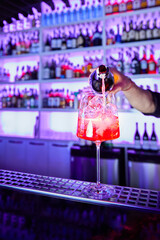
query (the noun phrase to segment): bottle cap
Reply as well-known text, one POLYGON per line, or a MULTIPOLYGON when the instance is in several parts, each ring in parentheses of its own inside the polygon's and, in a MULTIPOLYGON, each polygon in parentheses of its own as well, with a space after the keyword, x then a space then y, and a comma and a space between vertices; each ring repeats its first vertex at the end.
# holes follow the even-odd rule
POLYGON ((100 94, 102 94, 102 80, 104 77, 105 91, 105 92, 109 91, 112 87, 114 83, 114 79, 112 74, 109 70, 109 67, 107 67, 104 65, 100 65, 97 69, 90 74, 89 79, 89 83, 94 91, 100 94))

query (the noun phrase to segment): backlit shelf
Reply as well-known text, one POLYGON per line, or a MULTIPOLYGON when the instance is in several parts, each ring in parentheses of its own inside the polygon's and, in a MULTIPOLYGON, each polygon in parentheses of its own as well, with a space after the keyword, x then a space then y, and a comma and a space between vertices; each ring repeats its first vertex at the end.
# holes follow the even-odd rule
POLYGON ((32 27, 34 28, 25 29, 12 31, 4 32, 0 32, 0 36, 1 35, 14 34, 20 32, 27 32, 40 30, 40 27, 32 27))
POLYGON ((63 83, 74 82, 87 82, 88 80, 88 78, 86 77, 82 78, 84 77, 80 78, 66 78, 60 79, 62 78, 58 79, 43 79, 39 82, 41 83, 45 83, 43 84, 48 83, 61 83, 65 82, 63 83))
POLYGON ((136 47, 140 46, 149 45, 160 44, 160 39, 155 39, 153 40, 147 40, 134 42, 118 43, 105 46, 106 51, 107 50, 115 48, 123 48, 132 47, 136 47))
POLYGON ((41 112, 44 112, 42 111, 47 112, 77 112, 78 110, 79 109, 69 108, 41 108, 41 112))
POLYGON ((137 15, 144 14, 153 13, 157 11, 160 11, 160 7, 154 7, 150 8, 140 9, 136 10, 128 11, 120 13, 120 12, 108 15, 105 16, 106 21, 107 19, 111 19, 121 17, 119 18, 125 17, 137 15))
POLYGON ((0 55, 0 60, 9 59, 14 59, 26 57, 30 57, 39 56, 39 53, 27 53, 25 54, 15 55, 1 56, 0 55))
POLYGON ((41 109, 37 108, 1 108, 0 111, 3 111, 8 112, 6 111, 11 112, 27 112, 25 111, 30 112, 37 112, 41 109))
POLYGON ((78 48, 70 49, 62 50, 58 50, 52 51, 42 52, 41 55, 44 56, 59 54, 64 54, 62 55, 69 53, 74 53, 83 52, 81 51, 85 52, 102 50, 104 49, 103 46, 94 46, 92 47, 86 47, 78 48))

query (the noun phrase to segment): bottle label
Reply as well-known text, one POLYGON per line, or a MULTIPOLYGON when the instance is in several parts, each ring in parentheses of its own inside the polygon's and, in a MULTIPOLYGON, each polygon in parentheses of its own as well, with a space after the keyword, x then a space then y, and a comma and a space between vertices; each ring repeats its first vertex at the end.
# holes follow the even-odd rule
POLYGON ((76 48, 76 39, 74 37, 72 40, 72 46, 71 44, 72 48, 76 48))
POLYGON ((60 78, 61 74, 61 69, 58 65, 56 68, 56 77, 59 78, 60 78))
POLYGON ((150 143, 150 149, 153 150, 158 150, 158 147, 156 139, 155 140, 151 140, 150 143))
POLYGON ((140 0, 134 0, 133 3, 133 9, 139 9, 140 7, 140 0))
POLYGON ((119 4, 119 12, 127 11, 126 10, 126 3, 123 3, 123 2, 119 4))
POLYGON ((50 46, 45 46, 44 49, 45 52, 50 51, 50 46))
POLYGON ((108 14, 112 13, 112 6, 110 5, 106 5, 105 8, 105 13, 108 14))
POLYGON ((139 31, 136 31, 135 34, 135 40, 138 41, 139 39, 139 31))
POLYGON ((84 39, 83 40, 82 36, 79 36, 77 39, 77 46, 79 47, 83 47, 84 39))
POLYGON ((147 68, 147 61, 145 60, 143 60, 139 63, 141 64, 141 68, 142 70, 146 70, 147 68))
POLYGON ((146 150, 150 149, 149 148, 149 141, 144 139, 143 141, 142 148, 146 150))
POLYGON ((128 35, 128 36, 129 39, 127 40, 132 41, 130 40, 135 40, 135 30, 130 30, 129 34, 128 35))
POLYGON ((50 77, 50 69, 48 68, 44 68, 44 70, 43 75, 44 79, 49 79, 50 77))
POLYGON ((152 37, 152 30, 151 29, 147 29, 146 32, 146 37, 147 39, 151 39, 152 37))
POLYGON ((155 6, 155 0, 148 0, 148 7, 152 7, 155 6))
POLYGON ((144 40, 146 36, 145 37, 145 32, 142 28, 142 30, 140 30, 140 32, 139 36, 140 40, 144 40))
POLYGON ((35 106, 34 101, 34 99, 32 97, 30 100, 30 107, 33 108, 35 106))
POLYGON ((58 97, 56 97, 54 98, 55 102, 54 103, 56 108, 57 106, 57 109, 60 105, 60 98, 58 97))
POLYGON ((56 39, 52 39, 51 42, 51 47, 52 49, 56 49, 57 47, 57 40, 56 39))
POLYGON ((147 1, 146 0, 142 0, 141 3, 141 8, 146 8, 147 6, 147 1))
POLYGON ((125 61, 124 64, 124 74, 130 73, 130 63, 127 61, 125 61))
POLYGON ((158 28, 154 28, 153 31, 153 38, 159 38, 159 29, 158 28))
POLYGON ((72 48, 72 41, 73 40, 69 39, 67 41, 67 48, 72 48))
POLYGON ((149 62, 149 71, 154 71, 156 66, 155 67, 155 62, 149 62))
POLYGON ((72 78, 73 76, 73 70, 71 69, 67 69, 66 72, 66 78, 72 78))
POLYGON ((63 40, 59 39, 57 41, 57 48, 60 49, 61 49, 62 41, 63 40))
POLYGON ((135 138, 134 145, 135 149, 140 149, 141 148, 141 144, 140 140, 136 140, 135 138))
POLYGON ((128 35, 127 37, 127 32, 125 30, 122 34, 122 39, 121 37, 122 41, 125 41, 123 42, 127 41, 128 35))

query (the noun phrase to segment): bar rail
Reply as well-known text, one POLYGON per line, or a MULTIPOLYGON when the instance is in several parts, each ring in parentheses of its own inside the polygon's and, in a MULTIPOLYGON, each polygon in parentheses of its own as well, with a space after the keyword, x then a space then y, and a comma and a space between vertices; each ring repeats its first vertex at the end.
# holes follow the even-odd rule
POLYGON ((40 175, 13 171, 5 170, 0 169, 0 187, 3 187, 15 190, 25 191, 25 192, 43 195, 50 197, 76 201, 79 202, 89 203, 99 205, 117 207, 125 207, 125 208, 141 210, 156 212, 160 212, 160 192, 152 190, 127 187, 112 185, 107 185, 114 188, 115 192, 114 196, 109 199, 102 199, 98 197, 96 198, 88 197, 86 190, 86 186, 95 184, 97 183, 90 182, 80 181, 69 179, 60 178, 40 175))

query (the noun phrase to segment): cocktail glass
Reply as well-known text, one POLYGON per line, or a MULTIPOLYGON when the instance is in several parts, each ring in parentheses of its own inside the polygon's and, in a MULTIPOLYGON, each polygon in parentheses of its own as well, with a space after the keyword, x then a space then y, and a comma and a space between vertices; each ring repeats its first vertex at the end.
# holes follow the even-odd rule
POLYGON ((81 97, 79 111, 78 116, 77 137, 87 140, 94 141, 96 145, 96 154, 97 176, 97 182, 90 185, 86 192, 87 196, 89 197, 101 199, 105 198, 111 198, 114 194, 114 188, 110 186, 100 183, 100 147, 102 142, 105 141, 116 139, 120 136, 118 114, 116 105, 114 103, 114 96, 109 94, 98 94, 91 89, 93 88, 87 87, 82 93, 81 97))

